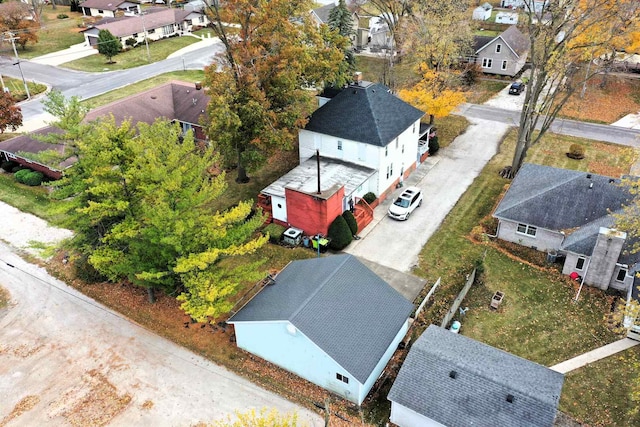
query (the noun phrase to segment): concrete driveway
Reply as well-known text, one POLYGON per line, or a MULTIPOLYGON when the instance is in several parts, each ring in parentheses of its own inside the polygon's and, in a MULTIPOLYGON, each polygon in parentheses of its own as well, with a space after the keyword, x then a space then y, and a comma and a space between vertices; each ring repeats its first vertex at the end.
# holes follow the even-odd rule
POLYGON ((253 384, 246 380, 136 325, 48 275, 43 269, 27 263, 17 256, 5 245, 0 242, 0 285, 9 291, 11 297, 10 306, 0 311, 0 426, 65 426, 69 425, 98 426, 189 426, 201 421, 208 423, 253 408, 274 408, 283 413, 298 412, 299 418, 314 426, 324 425, 319 416, 253 384))
POLYGON ((31 59, 30 61, 35 63, 56 66, 78 59, 86 57, 91 55, 98 54, 98 50, 88 45, 87 43, 83 42, 84 43, 77 44, 63 50, 54 52, 31 59))
POLYGON ((374 212, 374 221, 359 234, 363 239, 355 241, 346 249, 348 253, 403 272, 410 272, 418 261, 418 254, 458 200, 482 170, 486 164, 497 152, 499 145, 509 126, 504 124, 487 120, 470 119, 471 124, 465 133, 456 138, 451 145, 441 150, 434 156, 429 158, 404 182, 405 186, 418 186, 423 190, 424 198, 422 206, 415 210, 407 221, 396 221, 386 216, 389 204, 403 189, 396 190, 392 197, 388 197, 374 212))

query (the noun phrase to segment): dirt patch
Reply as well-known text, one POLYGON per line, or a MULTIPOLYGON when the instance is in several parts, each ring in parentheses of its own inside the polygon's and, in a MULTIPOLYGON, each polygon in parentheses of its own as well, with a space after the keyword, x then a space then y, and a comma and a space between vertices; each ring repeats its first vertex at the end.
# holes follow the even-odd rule
POLYGON ((50 405, 49 417, 63 416, 73 426, 102 426, 106 425, 129 405, 132 399, 130 394, 119 395, 115 386, 101 373, 96 370, 89 370, 82 378, 83 382, 65 393, 56 401, 50 405))
POLYGON ((9 423, 9 422, 35 407, 40 401, 40 397, 33 395, 28 395, 19 401, 8 415, 0 421, 0 427, 3 427, 9 423))

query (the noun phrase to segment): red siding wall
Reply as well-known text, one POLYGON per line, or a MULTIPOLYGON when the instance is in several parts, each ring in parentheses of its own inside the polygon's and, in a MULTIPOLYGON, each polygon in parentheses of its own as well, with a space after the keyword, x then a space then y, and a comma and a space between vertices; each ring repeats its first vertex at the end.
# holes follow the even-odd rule
POLYGON ((342 214, 342 201, 344 197, 344 187, 342 187, 328 199, 315 199, 313 195, 308 194, 289 189, 285 189, 285 194, 287 210, 287 218, 290 225, 294 227, 302 229, 306 235, 314 235, 320 233, 326 235, 330 224, 338 215, 342 214))

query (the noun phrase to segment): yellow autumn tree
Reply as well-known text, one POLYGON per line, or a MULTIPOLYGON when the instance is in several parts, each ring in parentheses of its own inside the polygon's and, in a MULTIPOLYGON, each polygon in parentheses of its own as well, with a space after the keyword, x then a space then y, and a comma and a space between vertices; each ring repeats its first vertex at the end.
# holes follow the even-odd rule
POLYGON ((450 81, 445 74, 441 73, 429 68, 426 63, 422 63, 418 66, 422 77, 420 81, 412 87, 407 89, 403 89, 399 91, 400 98, 426 113, 430 116, 430 123, 433 123, 434 118, 441 118, 448 115, 459 105, 465 101, 465 97, 462 92, 451 87, 450 81))
POLYGON ((230 419, 218 421, 210 427, 303 427, 307 425, 306 423, 299 423, 297 415, 296 413, 283 415, 274 409, 268 410, 264 408, 258 412, 254 409, 243 413, 237 412, 236 414, 237 420, 232 420, 230 419))

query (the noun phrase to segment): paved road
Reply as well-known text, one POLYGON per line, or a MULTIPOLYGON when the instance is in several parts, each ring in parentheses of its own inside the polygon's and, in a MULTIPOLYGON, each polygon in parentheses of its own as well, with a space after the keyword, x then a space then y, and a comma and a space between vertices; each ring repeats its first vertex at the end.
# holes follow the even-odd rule
MULTIPOLYGON (((76 96, 87 99, 118 88, 168 72, 186 69, 202 69, 213 62, 218 54, 223 51, 222 43, 217 43, 196 50, 187 52, 183 55, 132 69, 99 73, 88 73, 70 70, 48 65, 40 64, 28 61, 22 61, 21 66, 26 80, 40 82, 48 84, 53 88, 59 90, 67 97, 76 96)), ((20 103, 25 121, 45 117, 40 98, 20 103)), ((13 65, 14 60, 6 57, 0 57, 0 74, 20 78, 18 67, 13 65)))
MULTIPOLYGON (((631 146, 640 147, 640 130, 624 128, 610 125, 590 123, 563 119, 556 119, 551 127, 551 132, 567 135, 631 146)), ((520 112, 508 110, 490 106, 471 104, 465 104, 458 108, 457 114, 469 118, 489 120, 506 124, 513 126, 518 126, 519 122, 520 112)))
POLYGON ((323 426, 321 417, 251 383, 187 350, 136 325, 48 275, 43 269, 27 263, 12 253, 8 247, 0 243, 0 284, 11 293, 11 307, 0 311, 0 421, 2 426, 19 401, 28 396, 35 396, 38 402, 34 407, 12 421, 10 426, 63 425, 96 425, 89 415, 104 417, 114 426, 186 426, 201 422, 210 422, 253 408, 274 408, 283 413, 297 412, 300 418, 313 426, 323 426), (123 406, 121 413, 109 415, 109 408, 123 406), (126 395, 132 398, 127 404, 126 395))
POLYGON ((347 252, 379 264, 408 273, 417 263, 420 251, 462 195, 488 162, 497 152, 500 142, 508 129, 507 125, 486 120, 470 119, 471 124, 465 133, 457 138, 451 145, 439 151, 437 155, 429 158, 405 182, 405 186, 418 186, 423 190, 424 198, 422 206, 416 209, 407 221, 397 221, 387 217, 386 213, 390 203, 403 189, 396 190, 393 197, 389 197, 378 207, 374 210, 374 221, 359 234, 364 238, 353 242, 346 248, 347 252))

